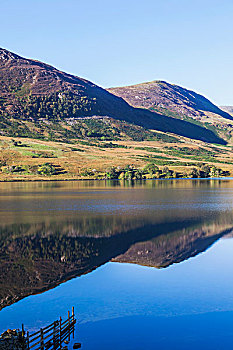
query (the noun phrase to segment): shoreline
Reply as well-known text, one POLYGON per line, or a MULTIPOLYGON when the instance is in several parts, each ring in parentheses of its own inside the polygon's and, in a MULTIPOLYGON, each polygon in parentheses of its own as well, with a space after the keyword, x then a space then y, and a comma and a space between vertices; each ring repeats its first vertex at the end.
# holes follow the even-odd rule
POLYGON ((70 179, 72 178, 60 179, 53 179, 49 178, 41 179, 11 179, 1 180, 0 178, 0 183, 6 183, 31 182, 29 183, 38 182, 67 182, 78 181, 82 182, 89 181, 96 181, 101 182, 99 181, 124 182, 129 182, 127 183, 134 182, 145 182, 149 180, 150 181, 154 180, 155 181, 160 180, 164 181, 169 180, 233 180, 233 176, 230 176, 226 177, 218 177, 198 178, 152 178, 131 180, 123 179, 106 179, 86 178, 76 178, 70 179))

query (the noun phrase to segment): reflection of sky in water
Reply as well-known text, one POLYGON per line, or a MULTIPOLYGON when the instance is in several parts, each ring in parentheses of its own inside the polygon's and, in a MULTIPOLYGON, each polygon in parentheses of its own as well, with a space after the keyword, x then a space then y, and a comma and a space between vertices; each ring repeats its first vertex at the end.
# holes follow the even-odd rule
MULTIPOLYGON (((151 316, 150 323, 155 321, 155 327, 159 326, 163 319, 154 317, 169 316, 175 316, 178 322, 183 320, 176 317, 183 315, 197 315, 212 312, 233 311, 233 276, 232 272, 233 260, 233 239, 222 239, 204 253, 179 264, 174 265, 166 269, 157 269, 129 264, 109 263, 89 274, 72 280, 54 289, 39 295, 29 297, 11 306, 4 309, 0 312, 0 320, 1 330, 7 327, 19 327, 23 317, 26 327, 38 327, 54 320, 60 313, 63 317, 73 304, 75 307, 77 316, 82 325, 80 329, 80 337, 84 339, 88 338, 87 330, 90 328, 93 333, 98 327, 99 322, 91 326, 89 322, 132 316, 151 316)), ((175 324, 170 320, 164 326, 173 328, 175 324)), ((144 321, 139 319, 140 323, 148 322, 147 317, 144 321)), ((111 332, 111 323, 103 325, 109 327, 111 332)), ((117 322, 113 327, 121 327, 117 322)), ((197 317, 196 322, 202 321, 197 317)), ((144 330, 144 337, 147 332, 144 330)))

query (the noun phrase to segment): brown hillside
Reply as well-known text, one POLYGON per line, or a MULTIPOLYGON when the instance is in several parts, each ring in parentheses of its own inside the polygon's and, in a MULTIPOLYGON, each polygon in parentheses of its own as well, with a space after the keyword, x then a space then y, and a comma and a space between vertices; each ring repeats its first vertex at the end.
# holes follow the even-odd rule
POLYGON ((117 96, 124 98, 129 104, 135 107, 150 109, 154 107, 162 108, 200 120, 208 112, 217 114, 224 118, 233 120, 232 116, 215 105, 205 97, 195 92, 173 84, 163 81, 151 81, 153 82, 144 83, 130 86, 111 88, 107 90, 109 91, 117 96))
MULTIPOLYGON (((109 116, 115 119, 122 120, 141 126, 147 129, 153 129, 166 132, 172 132, 179 135, 214 143, 226 143, 222 139, 215 135, 212 131, 200 126, 191 123, 141 109, 132 107, 121 98, 116 96, 111 93, 84 79, 62 72, 51 66, 34 60, 26 59, 4 49, 0 49, 0 110, 3 120, 8 116, 20 119, 36 120, 41 118, 52 119, 76 118, 76 117, 100 115, 101 116, 109 116)), ((5 128, 4 135, 6 135, 7 128, 5 128)))

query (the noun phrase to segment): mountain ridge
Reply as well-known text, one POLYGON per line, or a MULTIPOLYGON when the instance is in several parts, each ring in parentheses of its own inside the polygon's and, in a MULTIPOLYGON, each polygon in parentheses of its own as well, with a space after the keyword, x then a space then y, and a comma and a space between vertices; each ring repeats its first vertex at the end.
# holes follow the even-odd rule
POLYGON ((41 118, 50 119, 63 119, 70 117, 94 116, 98 115, 102 116, 106 116, 140 126, 146 129, 152 129, 167 132, 171 132, 183 136, 204 141, 210 143, 226 144, 226 142, 212 131, 198 125, 193 124, 188 121, 182 120, 167 116, 157 112, 131 106, 121 97, 117 96, 87 80, 58 70, 52 66, 39 61, 27 59, 4 49, 0 49, 0 111, 2 118, 11 117, 35 121, 41 118))
POLYGON ((143 108, 152 112, 160 113, 167 116, 190 122, 208 129, 214 131, 214 133, 228 142, 232 143, 233 139, 233 118, 232 109, 228 107, 224 108, 218 107, 205 97, 193 91, 174 84, 164 81, 154 80, 156 81, 146 82, 139 84, 122 87, 110 88, 109 91, 119 97, 123 98, 132 106, 136 108, 143 108))
POLYGON ((125 100, 130 104, 136 107, 143 107, 148 108, 153 107, 154 104, 158 105, 161 104, 164 109, 169 107, 175 111, 184 114, 188 112, 192 115, 195 115, 193 108, 201 116, 206 108, 208 112, 210 112, 218 114, 227 119, 233 120, 232 116, 214 104, 208 99, 202 95, 196 92, 178 85, 161 80, 152 80, 154 81, 140 83, 138 84, 119 87, 112 87, 107 90, 121 97, 124 96, 125 100), (180 109, 176 109, 174 105, 172 105, 174 98, 179 99, 180 109), (147 96, 133 95, 136 93, 143 94, 142 87, 146 87, 147 96), (172 89, 177 93, 175 97, 172 94, 172 89), (181 102, 185 102, 186 106, 181 104, 181 102), (159 89, 161 94, 159 97, 159 89), (148 92, 152 93, 148 96, 148 92), (171 98, 170 103, 169 102, 169 97, 171 98), (186 109, 190 106, 190 110, 186 109), (161 93, 163 90, 164 94, 161 93), (162 97, 164 97, 163 101, 162 97))
POLYGON ((233 115, 233 106, 220 106, 219 108, 228 113, 229 114, 233 115))

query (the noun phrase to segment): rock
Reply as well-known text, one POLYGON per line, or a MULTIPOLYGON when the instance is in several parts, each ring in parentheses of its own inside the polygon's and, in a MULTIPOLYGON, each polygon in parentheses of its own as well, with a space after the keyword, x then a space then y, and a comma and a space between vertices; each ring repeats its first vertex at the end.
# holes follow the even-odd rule
POLYGON ((0 350, 21 350, 25 349, 26 341, 25 343, 25 338, 22 337, 22 331, 18 330, 12 330, 8 329, 7 331, 3 332, 0 336, 0 350))

